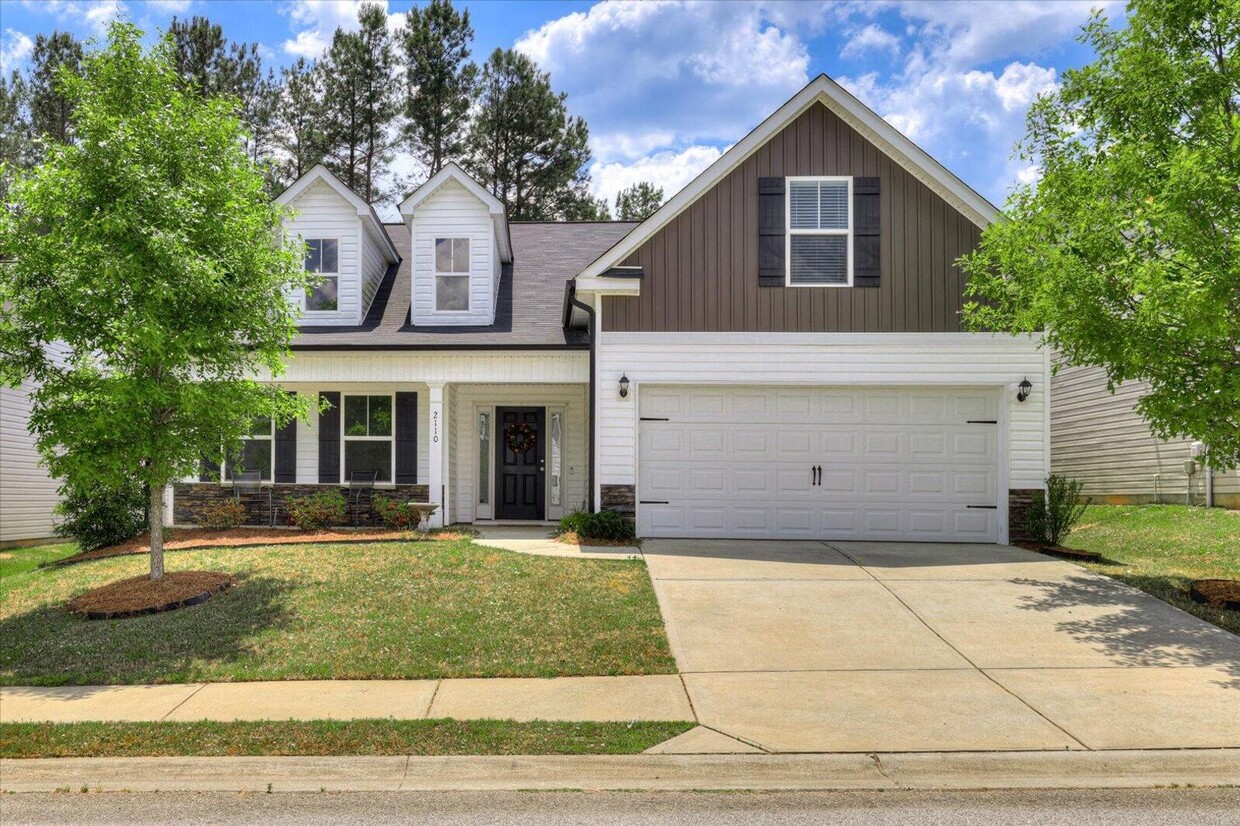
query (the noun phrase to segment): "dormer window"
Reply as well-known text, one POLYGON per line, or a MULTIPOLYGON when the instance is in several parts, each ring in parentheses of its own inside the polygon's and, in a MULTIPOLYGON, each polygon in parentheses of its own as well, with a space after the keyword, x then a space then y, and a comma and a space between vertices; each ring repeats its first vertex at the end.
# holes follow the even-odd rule
POLYGON ((339 284, 339 240, 333 239, 306 239, 305 268, 307 272, 322 275, 321 279, 306 288, 306 311, 328 311, 333 312, 338 310, 339 284))
POLYGON ((436 238, 434 244, 436 312, 463 312, 469 310, 470 243, 468 238, 436 238))

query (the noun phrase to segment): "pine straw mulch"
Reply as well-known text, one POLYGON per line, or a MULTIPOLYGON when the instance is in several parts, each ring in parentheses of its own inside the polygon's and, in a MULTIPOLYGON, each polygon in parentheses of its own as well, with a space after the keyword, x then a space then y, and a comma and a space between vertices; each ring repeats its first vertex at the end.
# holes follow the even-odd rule
POLYGON ((583 538, 573 531, 566 531, 555 536, 556 541, 566 544, 587 547, 612 547, 635 548, 639 547, 639 540, 622 540, 588 539, 583 538))
POLYGON ((1203 579, 1192 582, 1190 588, 1190 595, 1196 602, 1240 612, 1240 580, 1230 579, 1203 579))
POLYGON ((91 620, 120 618, 159 613, 202 603, 214 595, 233 585, 233 577, 225 573, 201 571, 179 571, 165 574, 160 580, 154 581, 146 574, 113 582, 79 595, 69 601, 68 608, 73 613, 91 620))
MULTIPOLYGON (((284 544, 314 544, 419 541, 425 540, 452 541, 467 538, 471 535, 461 531, 440 531, 423 534, 416 532, 377 528, 371 529, 327 529, 312 531, 258 528, 204 529, 196 528, 178 528, 165 530, 165 551, 188 550, 215 547, 257 547, 284 544)), ((142 555, 150 553, 150 533, 143 533, 125 542, 76 554, 48 564, 48 567, 65 566, 95 560, 127 555, 142 555)))

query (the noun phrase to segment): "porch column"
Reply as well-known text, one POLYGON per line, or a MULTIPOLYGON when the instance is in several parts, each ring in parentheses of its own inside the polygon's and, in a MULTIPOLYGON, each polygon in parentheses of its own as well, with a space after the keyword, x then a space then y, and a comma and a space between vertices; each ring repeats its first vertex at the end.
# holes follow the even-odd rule
POLYGON ((444 383, 429 384, 429 472, 428 477, 429 501, 439 506, 429 523, 434 527, 441 527, 449 523, 450 517, 447 510, 448 494, 448 475, 446 464, 447 414, 445 400, 444 383))

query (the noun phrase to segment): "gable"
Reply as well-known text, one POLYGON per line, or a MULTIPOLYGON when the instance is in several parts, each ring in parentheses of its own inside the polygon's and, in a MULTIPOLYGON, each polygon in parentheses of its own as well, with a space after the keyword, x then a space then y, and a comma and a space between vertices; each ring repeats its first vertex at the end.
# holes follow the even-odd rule
POLYGON ((927 183, 923 171, 911 169, 906 157, 898 161, 820 101, 814 102, 628 252, 622 263, 641 266, 644 275, 639 296, 605 296, 603 329, 609 331, 653 331, 944 332, 959 331, 964 279, 953 261, 976 246, 981 232, 976 216, 967 216, 927 183), (841 176, 877 178, 879 182, 879 286, 873 289, 760 288, 758 186, 760 177, 841 176))

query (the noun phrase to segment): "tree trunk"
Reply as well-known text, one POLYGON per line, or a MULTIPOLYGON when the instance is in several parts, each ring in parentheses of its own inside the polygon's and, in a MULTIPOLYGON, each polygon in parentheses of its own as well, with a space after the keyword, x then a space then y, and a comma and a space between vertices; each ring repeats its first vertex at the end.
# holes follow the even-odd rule
POLYGON ((150 495, 148 524, 150 532, 151 544, 151 579, 158 582, 164 575, 164 562, 163 557, 164 545, 163 528, 164 506, 164 485, 151 484, 150 489, 150 495))

